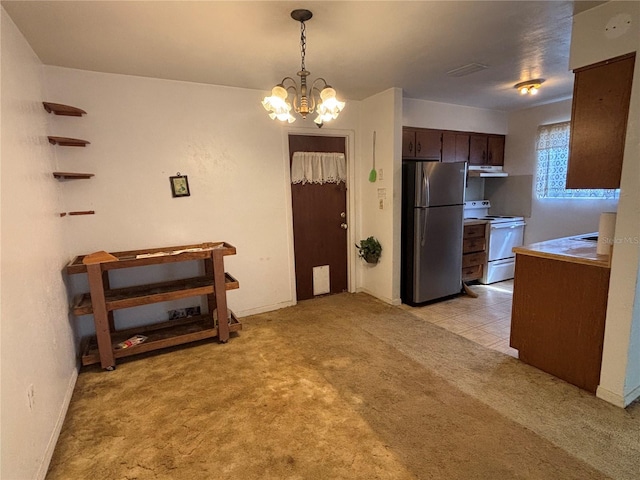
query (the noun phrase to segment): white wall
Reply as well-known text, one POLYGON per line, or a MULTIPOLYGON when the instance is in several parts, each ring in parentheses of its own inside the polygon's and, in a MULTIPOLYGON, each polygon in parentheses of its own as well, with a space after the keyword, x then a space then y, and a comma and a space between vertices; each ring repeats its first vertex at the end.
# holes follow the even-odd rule
POLYGON ((399 122, 401 106, 401 89, 390 89, 362 101, 359 142, 361 154, 361 162, 356 172, 356 178, 359 219, 357 230, 359 234, 358 241, 371 236, 376 237, 381 243, 383 250, 380 262, 373 266, 359 260, 357 264, 360 289, 389 303, 400 304, 400 238, 401 178, 401 126, 399 122), (368 181, 373 164, 373 131, 376 131, 376 169, 378 173, 375 184, 368 181), (383 208, 380 210, 380 200, 383 208))
POLYGON ((5 11, 1 9, 2 80, 1 87, 2 140, 1 145, 1 215, 2 221, 1 244, 1 316, 2 449, 0 477, 7 479, 32 479, 44 477, 71 395, 77 374, 73 334, 68 314, 67 297, 61 271, 68 257, 63 238, 64 219, 59 218, 61 187, 50 174, 56 167, 54 152, 47 140, 49 116, 40 103, 46 98, 42 65, 5 11), (34 395, 31 409, 27 394, 32 385, 34 395))
MULTIPOLYGON (((615 233, 616 242, 613 253, 600 385, 597 392, 598 396, 619 406, 625 406, 640 396, 640 283, 639 279, 640 253, 640 130, 640 58, 636 56, 622 172, 621 189, 615 233)), ((634 51, 640 51, 640 2, 612 1, 574 16, 570 57, 570 68, 574 69, 634 51), (630 18, 629 28, 625 29, 626 22, 618 22, 625 18, 630 18), (617 29, 611 28, 613 23, 617 23, 617 29)))
MULTIPOLYGON (((291 222, 287 132, 314 134, 319 132, 311 120, 298 119, 292 128, 269 119, 260 102, 266 92, 234 88, 92 72, 46 66, 51 101, 74 105, 89 112, 83 119, 68 119, 57 133, 88 140, 92 143, 85 148, 60 150, 61 169, 96 173, 90 181, 66 182, 64 194, 68 209, 95 210, 96 215, 66 218, 70 247, 75 255, 100 250, 111 251, 180 245, 209 241, 226 241, 237 247, 237 255, 225 258, 225 268, 240 281, 240 289, 228 292, 229 306, 240 316, 294 304, 291 222), (189 177, 191 197, 172 198, 168 178, 178 172, 189 177)), ((120 326, 134 324, 136 316, 144 323, 166 314, 165 309, 174 306, 160 305, 115 312, 120 326)), ((335 134, 353 135, 359 116, 358 102, 349 102, 342 115, 327 126, 335 134)), ((92 331, 90 316, 79 322, 92 331)), ((137 281, 127 271, 127 282, 137 281)), ((350 160, 352 166, 357 163, 357 157, 350 160)))
POLYGON ((507 134, 507 116, 505 112, 493 110, 455 105, 416 99, 403 98, 402 125, 411 127, 476 132, 484 133, 507 134))
POLYGON ((568 236, 597 231, 600 213, 604 211, 616 211, 618 200, 566 199, 537 199, 535 193, 536 156, 535 145, 538 126, 571 120, 571 99, 509 113, 508 119, 508 132, 505 148, 505 169, 511 175, 534 175, 533 191, 520 193, 532 196, 531 216, 526 219, 525 244, 568 236))

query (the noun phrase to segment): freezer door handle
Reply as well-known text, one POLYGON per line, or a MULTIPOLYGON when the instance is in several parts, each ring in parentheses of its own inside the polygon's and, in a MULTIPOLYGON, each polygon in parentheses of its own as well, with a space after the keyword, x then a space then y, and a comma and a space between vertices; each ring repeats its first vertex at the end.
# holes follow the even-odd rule
POLYGON ((426 197, 427 197, 426 201, 426 205, 431 205, 430 198, 430 183, 429 176, 425 175, 424 174, 424 170, 423 173, 425 180, 425 185, 426 197))
POLYGON ((424 194, 426 190, 427 181, 427 177, 425 174, 424 169, 424 165, 422 164, 418 164, 420 169, 421 174, 421 178, 419 190, 419 201, 418 205, 423 206, 427 204, 429 204, 424 202, 424 194))

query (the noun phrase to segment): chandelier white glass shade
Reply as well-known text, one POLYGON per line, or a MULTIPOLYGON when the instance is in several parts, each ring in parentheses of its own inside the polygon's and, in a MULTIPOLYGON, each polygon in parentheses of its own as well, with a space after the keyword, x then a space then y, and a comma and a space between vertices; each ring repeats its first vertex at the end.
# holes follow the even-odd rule
POLYGON ((344 108, 345 102, 339 101, 336 97, 336 92, 323 78, 319 78, 312 82, 310 86, 307 85, 307 77, 311 74, 305 68, 306 40, 306 31, 305 22, 312 17, 312 12, 305 10, 295 10, 290 13, 293 19, 300 22, 301 28, 301 38, 300 42, 301 54, 301 69, 297 74, 300 78, 300 85, 291 77, 285 77, 282 82, 273 88, 270 96, 265 97, 262 102, 263 107, 269 112, 270 118, 290 123, 295 121, 292 111, 300 115, 304 119, 310 114, 316 113, 315 123, 320 127, 326 122, 336 118, 344 108), (289 102, 289 96, 293 98, 289 102))
POLYGON ((513 86, 519 91, 521 95, 525 95, 529 94, 532 95, 536 95, 541 85, 544 81, 544 79, 536 79, 522 82, 521 82, 513 86))

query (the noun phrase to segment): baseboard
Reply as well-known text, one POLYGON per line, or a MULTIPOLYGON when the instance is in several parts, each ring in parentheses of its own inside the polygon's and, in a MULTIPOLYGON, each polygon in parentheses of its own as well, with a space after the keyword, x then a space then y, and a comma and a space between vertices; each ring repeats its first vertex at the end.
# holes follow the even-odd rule
POLYGON ((624 395, 624 405, 625 407, 629 405, 634 401, 639 398, 640 398, 640 385, 638 385, 630 392, 624 395))
POLYGON ((357 291, 359 293, 365 293, 378 299, 386 303, 396 306, 401 304, 402 303, 400 298, 393 299, 385 296, 379 295, 373 292, 372 292, 365 288, 358 288, 357 291))
POLYGON ((602 387, 603 386, 598 386, 596 392, 596 396, 601 399, 620 408, 624 408, 624 397, 621 396, 602 387))
POLYGON ((596 392, 597 397, 610 403, 621 408, 625 408, 638 398, 640 398, 640 384, 634 388, 634 389, 623 396, 613 392, 599 385, 596 392))
POLYGON ((242 317, 264 313, 292 306, 296 304, 296 302, 292 300, 287 301, 274 304, 245 310, 237 311, 233 310, 237 317, 242 317))
POLYGON ((63 401, 55 426, 48 443, 43 460, 36 475, 36 480, 44 480, 46 476, 60 433, 68 410, 75 387, 78 376, 78 367, 73 369, 63 401))

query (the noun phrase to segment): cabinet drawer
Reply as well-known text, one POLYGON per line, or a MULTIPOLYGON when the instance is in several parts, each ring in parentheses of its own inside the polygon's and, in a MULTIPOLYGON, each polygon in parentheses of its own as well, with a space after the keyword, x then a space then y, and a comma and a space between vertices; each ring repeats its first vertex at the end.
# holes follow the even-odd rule
POLYGON ((468 225, 464 226, 464 230, 463 237, 464 239, 480 237, 485 237, 485 230, 486 224, 476 224, 474 225, 468 225))
POLYGON ((486 252, 479 252, 477 253, 467 254, 463 255, 462 264, 463 268, 469 267, 471 266, 480 265, 484 264, 486 257, 486 252))
POLYGON ((486 247, 486 242, 484 237, 476 237, 474 238, 468 238, 463 241, 463 252, 464 254, 477 252, 481 252, 485 251, 486 247))
POLYGON ((462 281, 469 281, 476 280, 481 278, 483 273, 483 265, 482 264, 478 265, 475 265, 467 267, 463 267, 462 272, 462 281))

